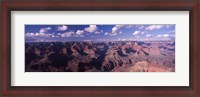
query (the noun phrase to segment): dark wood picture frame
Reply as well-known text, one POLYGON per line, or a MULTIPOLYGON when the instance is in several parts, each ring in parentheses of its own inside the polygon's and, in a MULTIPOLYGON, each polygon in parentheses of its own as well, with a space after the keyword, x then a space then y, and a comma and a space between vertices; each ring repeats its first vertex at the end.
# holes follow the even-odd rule
POLYGON ((107 97, 112 96, 118 96, 151 97, 200 97, 200 75, 199 54, 200 56, 199 49, 199 30, 200 26, 199 25, 199 0, 98 0, 100 1, 94 0, 72 0, 64 1, 58 0, 60 1, 54 0, 37 0, 33 1, 25 0, 10 0, 6 1, 1 1, 1 20, 0 45, 1 49, 0 55, 1 85, 1 89, 0 96, 3 97, 18 96, 16 97, 27 96, 32 96, 36 97, 41 96, 47 96, 45 97, 53 96, 57 97, 58 96, 103 96, 107 97), (186 86, 133 86, 83 86, 69 86, 71 87, 65 86, 33 86, 35 87, 27 86, 11 86, 11 49, 15 49, 11 47, 11 11, 18 11, 23 11, 82 11, 189 11, 190 20, 189 45, 190 49, 189 54, 190 52, 189 58, 190 64, 190 82, 188 87, 186 86))

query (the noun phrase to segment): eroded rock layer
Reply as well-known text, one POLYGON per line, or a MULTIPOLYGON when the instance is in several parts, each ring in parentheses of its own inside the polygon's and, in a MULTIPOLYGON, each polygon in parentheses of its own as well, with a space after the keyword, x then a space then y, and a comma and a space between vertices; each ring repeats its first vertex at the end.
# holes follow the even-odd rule
POLYGON ((160 42, 146 42, 124 41, 117 41, 113 42, 45 42, 25 43, 25 71, 28 72, 175 72, 175 42, 170 41, 160 42))

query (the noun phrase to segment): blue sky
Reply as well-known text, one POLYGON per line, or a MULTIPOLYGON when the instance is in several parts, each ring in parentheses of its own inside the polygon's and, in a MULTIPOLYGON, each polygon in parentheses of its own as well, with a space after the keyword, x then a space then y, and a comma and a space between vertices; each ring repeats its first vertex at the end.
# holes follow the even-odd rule
POLYGON ((167 24, 167 25, 162 24, 158 25, 151 24, 145 25, 135 25, 137 24, 131 25, 124 25, 120 24, 118 25, 25 25, 25 41, 28 42, 42 42, 63 41, 61 42, 70 41, 158 41, 175 40, 175 25, 171 24, 172 25, 167 24))

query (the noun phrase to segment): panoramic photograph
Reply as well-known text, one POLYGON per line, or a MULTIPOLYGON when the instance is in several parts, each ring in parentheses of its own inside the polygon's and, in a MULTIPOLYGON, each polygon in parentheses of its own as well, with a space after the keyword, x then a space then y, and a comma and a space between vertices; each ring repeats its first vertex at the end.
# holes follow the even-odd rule
POLYGON ((175 24, 93 24, 73 25, 68 24, 46 25, 37 24, 33 25, 25 25, 25 72, 175 72, 175 24))

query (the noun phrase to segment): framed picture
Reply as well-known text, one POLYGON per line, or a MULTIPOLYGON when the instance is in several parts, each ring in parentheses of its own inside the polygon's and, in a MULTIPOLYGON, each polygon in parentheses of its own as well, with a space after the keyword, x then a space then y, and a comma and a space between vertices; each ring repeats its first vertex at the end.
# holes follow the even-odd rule
POLYGON ((38 1, 27 1, 13 0, 1 2, 1 31, 0 35, 1 43, 1 96, 5 97, 16 96, 75 96, 121 96, 148 97, 199 97, 200 93, 199 47, 199 0, 172 0, 133 0, 99 1, 85 0, 84 2, 80 0, 60 1, 48 1, 44 0, 38 1))

